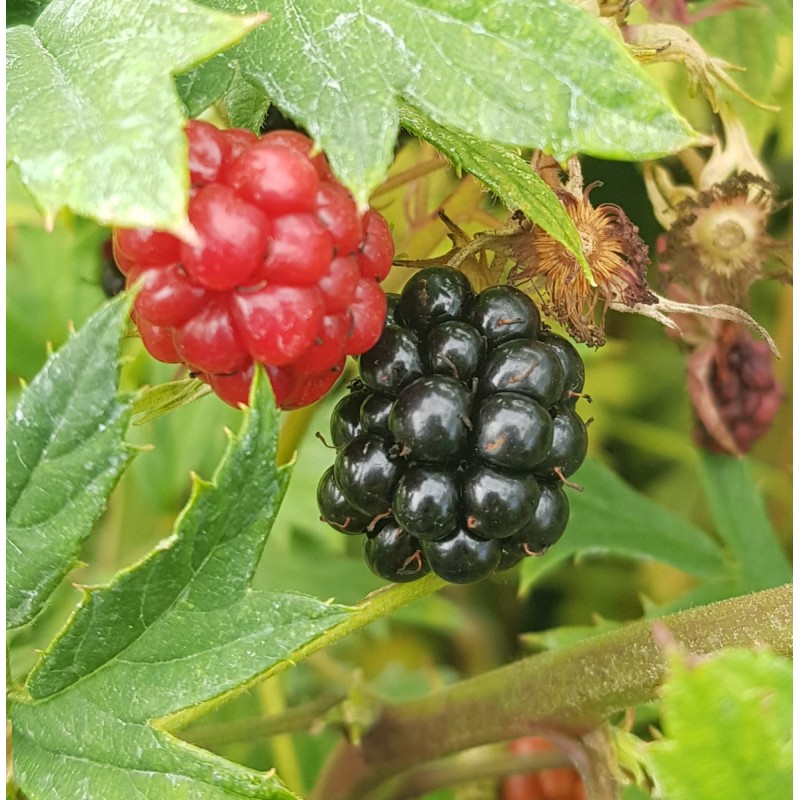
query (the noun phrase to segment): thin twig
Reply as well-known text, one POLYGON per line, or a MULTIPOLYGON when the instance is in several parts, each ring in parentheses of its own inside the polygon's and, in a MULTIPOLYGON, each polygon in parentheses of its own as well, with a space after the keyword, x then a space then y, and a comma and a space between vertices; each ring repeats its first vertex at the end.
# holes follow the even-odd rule
POLYGON ((327 711, 339 704, 346 698, 344 693, 322 695, 307 703, 293 707, 281 713, 268 716, 206 725, 185 731, 180 735, 184 740, 205 748, 215 748, 226 744, 267 738, 280 734, 308 731, 316 726, 327 711))
POLYGON ((448 163, 440 158, 434 158, 420 163, 386 179, 381 185, 376 188, 371 197, 371 202, 397 188, 434 172, 449 167, 448 163))

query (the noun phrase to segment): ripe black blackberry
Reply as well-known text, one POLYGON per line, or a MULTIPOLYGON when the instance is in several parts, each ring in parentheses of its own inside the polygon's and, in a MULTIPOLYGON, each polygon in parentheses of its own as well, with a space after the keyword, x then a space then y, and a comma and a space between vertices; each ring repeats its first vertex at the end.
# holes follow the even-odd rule
POLYGON ((360 358, 360 375, 334 409, 330 431, 337 450, 335 465, 321 479, 317 497, 323 520, 344 534, 365 534, 365 561, 376 574, 390 581, 408 582, 431 571, 452 583, 469 583, 515 565, 526 556, 541 555, 564 534, 570 509, 563 487, 584 459, 587 446, 586 428, 574 407, 583 390, 584 368, 577 350, 565 339, 542 326, 537 307, 527 295, 509 286, 496 286, 474 295, 464 274, 446 267, 432 267, 413 274, 399 297, 390 297, 390 311, 380 341, 360 358))

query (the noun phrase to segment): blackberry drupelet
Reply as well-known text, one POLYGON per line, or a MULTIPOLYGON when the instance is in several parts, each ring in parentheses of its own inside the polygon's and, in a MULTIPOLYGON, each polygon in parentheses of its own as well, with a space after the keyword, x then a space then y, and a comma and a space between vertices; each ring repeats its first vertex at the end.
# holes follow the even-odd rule
POLYGON ((331 434, 337 453, 334 467, 323 475, 317 495, 323 520, 347 535, 365 531, 365 561, 376 574, 390 581, 408 582, 431 571, 452 583, 469 583, 513 566, 526 557, 542 554, 563 535, 570 513, 564 486, 583 461, 587 445, 586 428, 574 406, 583 389, 584 368, 577 350, 564 338, 542 327, 537 307, 528 296, 510 286, 496 286, 474 295, 464 274, 446 267, 433 267, 414 273, 399 296, 390 296, 386 325, 379 341, 360 357, 360 377, 335 407, 331 420, 331 434))

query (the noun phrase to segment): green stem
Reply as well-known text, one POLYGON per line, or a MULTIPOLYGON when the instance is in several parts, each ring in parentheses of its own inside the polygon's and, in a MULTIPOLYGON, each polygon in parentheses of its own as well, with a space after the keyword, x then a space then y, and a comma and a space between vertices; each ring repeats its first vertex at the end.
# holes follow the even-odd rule
POLYGON ((375 190, 370 198, 372 202, 397 188, 417 179, 424 177, 433 172, 447 168, 448 164, 442 158, 435 157, 435 158, 423 161, 399 173, 388 178, 375 190))
POLYGON ((343 701, 346 695, 341 694, 323 695, 309 702, 269 716, 204 725, 186 731, 181 735, 185 741, 207 749, 215 749, 227 744, 266 738, 280 734, 308 731, 318 723, 326 712, 343 701))
MULTIPOLYGON (((303 777, 294 743, 290 735, 284 733, 273 736, 269 743, 262 741, 263 745, 272 753, 274 765, 287 787, 299 795, 304 795, 303 777)), ((257 694, 262 710, 269 715, 277 715, 285 712, 286 708, 282 685, 280 678, 260 685, 257 690, 257 694)))
POLYGON ((783 655, 792 653, 792 585, 780 587, 684 611, 656 620, 641 620, 569 647, 532 656, 445 688, 419 700, 387 707, 357 748, 342 744, 329 762, 312 797, 327 800, 351 800, 362 797, 388 779, 416 765, 477 746, 523 736, 545 724, 578 734, 592 729, 611 714, 653 699, 666 673, 665 655, 653 635, 653 624, 664 626, 679 647, 693 654, 707 654, 726 647, 771 647, 783 655))

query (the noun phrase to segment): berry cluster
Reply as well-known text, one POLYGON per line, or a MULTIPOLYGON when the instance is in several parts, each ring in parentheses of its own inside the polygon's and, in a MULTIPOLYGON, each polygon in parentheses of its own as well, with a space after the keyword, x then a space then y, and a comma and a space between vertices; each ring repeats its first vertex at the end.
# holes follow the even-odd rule
POLYGON ((360 357, 360 378, 334 408, 330 431, 337 454, 334 466, 323 475, 318 487, 318 504, 324 521, 346 534, 366 533, 365 558, 373 572, 396 583, 414 580, 431 571, 452 583, 468 583, 514 565, 526 556, 543 554, 564 532, 570 511, 563 484, 582 462, 587 448, 586 427, 574 408, 584 383, 584 368, 577 350, 565 339, 541 327, 538 309, 527 295, 509 286, 492 287, 475 296, 464 274, 445 267, 432 267, 413 274, 400 296, 390 296, 386 326, 377 344, 360 357))
POLYGON ((386 311, 386 296, 379 285, 391 267, 394 246, 385 220, 372 209, 361 215, 351 194, 335 179, 322 153, 312 157, 312 141, 297 131, 273 131, 262 138, 242 129, 220 130, 207 123, 192 120, 187 127, 191 187, 188 214, 198 239, 191 245, 167 233, 144 229, 122 229, 114 231, 114 256, 129 285, 137 281, 142 284, 131 313, 149 354, 166 363, 184 363, 230 405, 246 404, 255 362, 265 365, 279 406, 294 409, 314 402, 330 389, 343 368, 345 356, 366 352, 380 337, 386 311))

